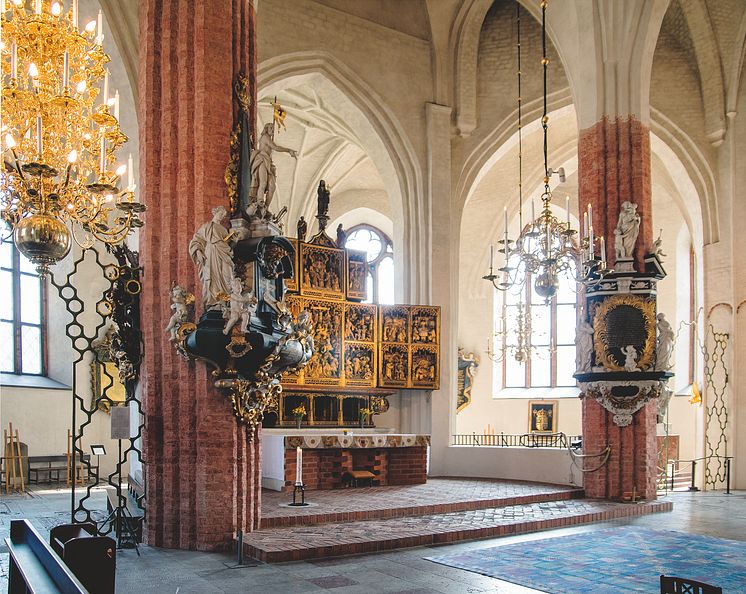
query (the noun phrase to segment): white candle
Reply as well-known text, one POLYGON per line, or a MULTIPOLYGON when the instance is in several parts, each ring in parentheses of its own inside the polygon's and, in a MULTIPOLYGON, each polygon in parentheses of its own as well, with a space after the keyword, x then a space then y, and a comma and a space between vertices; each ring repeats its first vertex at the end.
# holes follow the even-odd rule
POLYGON ((535 207, 533 197, 531 200, 531 217, 532 225, 535 220, 535 207))
POLYGON ((40 162, 41 161, 43 150, 42 127, 42 120, 41 116, 37 116, 36 122, 37 144, 37 150, 40 162))
POLYGON ((105 173, 106 167, 105 153, 106 149, 106 144, 105 137, 102 133, 100 144, 100 161, 99 165, 101 174, 105 173))
POLYGON ((594 259, 594 235, 592 223, 589 227, 589 255, 590 259, 594 259))
POLYGON ((600 243, 601 259, 602 265, 605 265, 606 259, 606 255, 605 240, 603 236, 601 236, 600 239, 600 243))
POLYGON ((16 80, 17 76, 17 46, 16 42, 12 42, 11 47, 11 78, 16 80))
POLYGON ((66 51, 63 58, 63 76, 62 81, 63 91, 67 89, 69 85, 69 53, 66 51))
POLYGON ((36 15, 40 15, 42 11, 42 0, 36 0, 35 7, 35 13, 36 15))
POLYGON ((566 197, 566 217, 568 229, 570 228, 570 197, 568 194, 566 197))
POLYGON ((489 264, 490 272, 492 272, 493 266, 493 257, 494 247, 491 243, 490 245, 490 249, 489 264))
POLYGON ((588 205, 588 213, 589 227, 592 228, 593 224, 592 207, 590 203, 588 205))
POLYGON ((303 484, 302 479, 302 448, 297 446, 296 451, 296 484, 301 485, 303 484))
POLYGON ((588 216, 587 212, 583 212, 583 237, 586 238, 588 237, 588 216))
POLYGON ((108 91, 109 81, 108 70, 105 70, 104 80, 103 84, 102 105, 106 106, 108 102, 108 91))
POLYGON ((115 93, 114 104, 114 116, 118 121, 119 119, 119 109, 120 105, 119 100, 119 94, 118 89, 115 93))
POLYGON ((103 45, 103 17, 102 10, 99 10, 98 14, 97 23, 97 38, 96 43, 101 46, 103 45))
POLYGON ((127 191, 133 191, 134 186, 133 167, 133 160, 131 152, 128 157, 128 182, 127 191))
POLYGON ((72 13, 72 24, 75 30, 79 29, 78 28, 78 0, 72 0, 72 5, 71 9, 72 13))

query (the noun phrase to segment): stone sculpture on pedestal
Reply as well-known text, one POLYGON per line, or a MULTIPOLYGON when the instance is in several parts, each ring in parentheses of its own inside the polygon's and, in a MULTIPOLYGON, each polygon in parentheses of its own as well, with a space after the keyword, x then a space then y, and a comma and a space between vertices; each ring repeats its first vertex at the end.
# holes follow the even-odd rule
POLYGON ((219 306, 224 297, 231 293, 231 281, 234 276, 233 253, 229 242, 232 235, 221 223, 227 215, 227 209, 221 205, 212 210, 213 218, 198 228, 189 244, 189 253, 197 268, 202 285, 202 302, 206 309, 219 306))

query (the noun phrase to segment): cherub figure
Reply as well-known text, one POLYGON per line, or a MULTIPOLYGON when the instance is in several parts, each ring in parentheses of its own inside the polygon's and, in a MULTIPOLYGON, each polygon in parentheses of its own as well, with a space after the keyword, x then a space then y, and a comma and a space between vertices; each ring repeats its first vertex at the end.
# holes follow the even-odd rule
POLYGON ((243 284, 240 278, 234 277, 231 284, 231 292, 229 302, 229 307, 226 311, 228 319, 223 330, 224 335, 228 335, 239 321, 241 323, 239 328, 242 333, 247 333, 251 315, 256 308, 257 300, 251 291, 244 293, 243 288, 243 284))
POLYGON ((179 285, 174 285, 171 290, 171 308, 173 311, 168 324, 165 330, 166 333, 170 333, 170 339, 173 341, 177 340, 179 327, 187 320, 188 312, 188 305, 193 302, 194 296, 189 293, 179 285))
POLYGON ((629 372, 633 372, 640 371, 637 365, 637 352, 633 345, 628 345, 621 349, 623 354, 625 355, 624 369, 629 372))

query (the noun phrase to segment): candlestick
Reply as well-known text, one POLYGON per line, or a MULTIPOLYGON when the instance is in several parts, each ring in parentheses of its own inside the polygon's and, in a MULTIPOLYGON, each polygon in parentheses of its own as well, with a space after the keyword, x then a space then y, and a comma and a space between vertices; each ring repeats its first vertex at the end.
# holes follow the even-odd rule
POLYGON ((128 183, 127 190, 131 192, 134 190, 134 183, 133 164, 133 160, 131 152, 128 157, 128 183))
POLYGON ((99 10, 98 14, 97 23, 97 37, 96 42, 99 46, 103 46, 103 17, 102 10, 99 10))
POLYGON ((41 163, 43 150, 42 125, 42 120, 41 116, 37 116, 36 123, 37 145, 37 151, 39 160, 41 163))
POLYGON ((17 44, 14 40, 11 45, 11 79, 15 80, 17 77, 17 44))
POLYGON ((63 92, 67 90, 69 85, 69 53, 66 51, 63 58, 63 73, 62 82, 63 92))
POLYGON ((106 152, 106 142, 105 137, 102 133, 100 144, 100 162, 99 164, 101 177, 105 173, 106 167, 105 150, 106 152))
POLYGON ((303 485, 302 478, 302 448, 297 446, 296 451, 296 481, 295 481, 297 485, 303 485))

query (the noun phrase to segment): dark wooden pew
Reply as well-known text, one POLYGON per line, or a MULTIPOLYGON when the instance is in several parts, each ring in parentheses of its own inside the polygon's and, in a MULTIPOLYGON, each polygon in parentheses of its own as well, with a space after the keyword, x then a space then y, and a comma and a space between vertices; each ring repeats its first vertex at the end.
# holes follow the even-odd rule
POLYGON ((88 592, 79 581, 28 521, 29 520, 11 520, 10 537, 5 539, 10 556, 8 584, 8 594, 87 594, 88 592))

